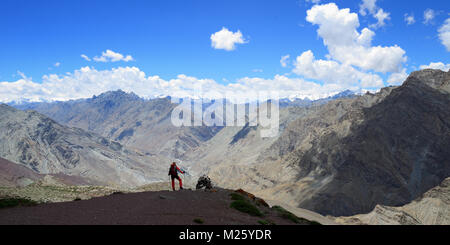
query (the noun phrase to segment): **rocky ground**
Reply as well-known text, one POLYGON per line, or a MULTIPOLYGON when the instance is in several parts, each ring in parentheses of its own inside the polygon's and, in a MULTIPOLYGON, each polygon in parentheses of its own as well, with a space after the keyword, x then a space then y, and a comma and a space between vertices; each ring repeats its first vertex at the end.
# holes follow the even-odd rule
POLYGON ((200 191, 184 190, 175 192, 167 191, 131 193, 115 193, 108 196, 76 201, 44 204, 39 204, 35 206, 22 206, 0 209, 0 224, 31 225, 121 225, 129 224, 138 225, 188 225, 195 224, 218 225, 266 225, 270 224, 285 225, 292 225, 299 224, 308 225, 316 223, 298 217, 280 207, 269 207, 263 200, 256 198, 252 195, 243 191, 239 192, 221 189, 216 189, 211 191, 199 190, 200 191))
POLYGON ((110 195, 114 193, 132 193, 150 191, 156 191, 169 190, 170 184, 167 182, 155 183, 135 188, 122 189, 104 186, 88 185, 67 185, 62 182, 61 179, 51 175, 46 175, 46 176, 30 184, 23 186, 0 186, 0 199, 11 198, 23 198, 35 201, 41 203, 45 203, 64 202, 82 199, 83 200, 110 195))

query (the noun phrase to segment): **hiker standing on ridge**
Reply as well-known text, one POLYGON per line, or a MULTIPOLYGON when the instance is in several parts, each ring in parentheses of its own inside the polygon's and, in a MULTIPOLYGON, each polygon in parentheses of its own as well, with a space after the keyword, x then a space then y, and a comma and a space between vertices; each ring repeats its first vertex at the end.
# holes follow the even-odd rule
POLYGON ((179 168, 178 167, 175 162, 173 162, 170 167, 168 175, 170 175, 171 176, 172 186, 173 191, 175 191, 175 181, 173 180, 177 179, 179 181, 179 185, 181 190, 183 189, 182 185, 182 181, 180 177, 178 176, 178 172, 179 172, 183 174, 186 173, 179 168))

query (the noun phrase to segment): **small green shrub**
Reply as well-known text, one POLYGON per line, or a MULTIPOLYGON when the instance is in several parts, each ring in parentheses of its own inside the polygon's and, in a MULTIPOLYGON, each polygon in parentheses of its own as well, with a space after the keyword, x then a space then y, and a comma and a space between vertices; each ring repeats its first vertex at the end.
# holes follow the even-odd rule
POLYGON ((237 193, 231 193, 230 195, 232 200, 244 200, 244 197, 241 195, 237 193))
POLYGON ((287 219, 297 224, 319 225, 321 224, 315 221, 310 221, 306 219, 298 217, 292 213, 279 206, 273 206, 272 209, 278 212, 278 213, 282 218, 287 219))
POLYGON ((258 220, 258 223, 262 225, 275 225, 275 223, 271 221, 265 220, 258 220))
POLYGON ((195 218, 193 221, 198 224, 203 224, 204 222, 204 220, 200 218, 195 218))
POLYGON ((27 199, 23 198, 7 198, 5 199, 0 199, 0 208, 6 208, 18 206, 33 206, 38 204, 38 203, 32 200, 27 199))
POLYGON ((314 221, 309 221, 308 219, 309 225, 323 225, 318 222, 314 221))
POLYGON ((259 217, 263 216, 263 215, 259 209, 254 205, 245 200, 236 200, 231 203, 230 207, 242 212, 249 214, 253 216, 259 216, 259 217))

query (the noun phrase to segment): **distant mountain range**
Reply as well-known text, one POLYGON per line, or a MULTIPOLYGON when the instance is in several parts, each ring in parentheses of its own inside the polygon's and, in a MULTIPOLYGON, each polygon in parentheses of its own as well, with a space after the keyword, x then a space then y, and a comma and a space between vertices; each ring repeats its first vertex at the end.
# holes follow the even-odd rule
POLYGON ((303 99, 296 98, 292 99, 288 99, 284 98, 280 99, 280 107, 297 106, 309 106, 313 104, 319 104, 326 103, 333 100, 344 98, 351 98, 355 97, 360 94, 350 90, 345 90, 335 95, 326 98, 315 100, 311 100, 307 98, 303 99))
MULTIPOLYGON (((186 127, 178 128, 173 126, 170 121, 171 112, 178 104, 171 103, 171 97, 147 100, 143 99, 132 93, 127 93, 121 90, 107 92, 91 98, 62 102, 46 102, 10 104, 16 108, 23 110, 34 110, 47 116, 62 124, 83 129, 100 135, 153 155, 162 155, 174 158, 181 158, 185 152, 198 147, 202 143, 207 141, 220 131, 222 127, 186 127)), ((334 96, 315 101, 298 99, 294 100, 280 99, 280 107, 303 106, 309 106, 313 104, 325 103, 338 98, 350 98, 355 96, 354 92, 347 90, 334 96)), ((205 103, 203 108, 209 107, 212 103, 205 103)))
POLYGON ((37 103, 16 105, 16 108, 24 110, 34 110, 40 113, 44 114, 62 124, 83 129, 87 131, 96 133, 103 136, 144 152, 150 155, 162 155, 173 158, 178 158, 186 151, 192 148, 198 147, 199 144, 211 138, 219 129, 215 127, 185 127, 179 128, 172 125, 171 120, 171 116, 172 110, 178 105, 171 103, 170 98, 164 98, 149 100, 145 100, 132 93, 126 93, 119 90, 107 92, 89 99, 82 99, 74 101, 46 103, 37 103))

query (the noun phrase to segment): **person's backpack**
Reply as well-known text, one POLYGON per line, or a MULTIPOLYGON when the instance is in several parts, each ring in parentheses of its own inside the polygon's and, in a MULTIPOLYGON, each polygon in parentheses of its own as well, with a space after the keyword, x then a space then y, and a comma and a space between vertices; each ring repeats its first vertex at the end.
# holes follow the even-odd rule
POLYGON ((175 165, 171 165, 169 173, 171 174, 169 175, 176 176, 177 174, 177 166, 175 165))

